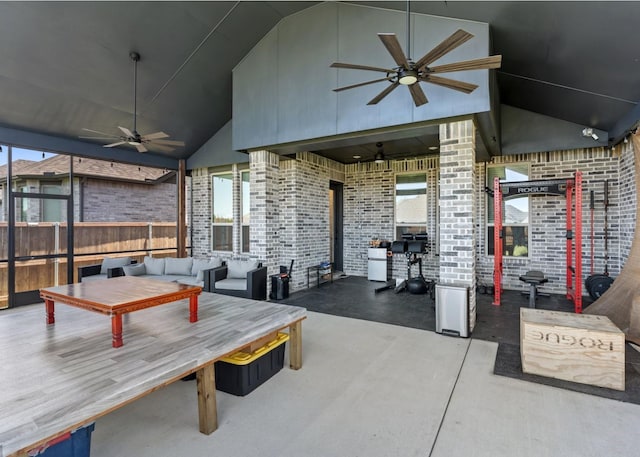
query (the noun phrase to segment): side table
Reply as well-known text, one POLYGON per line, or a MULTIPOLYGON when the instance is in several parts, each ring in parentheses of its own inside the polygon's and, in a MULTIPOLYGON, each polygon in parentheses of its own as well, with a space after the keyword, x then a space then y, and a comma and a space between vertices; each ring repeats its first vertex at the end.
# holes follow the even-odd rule
POLYGON ((329 282, 333 283, 333 268, 332 264, 327 265, 319 264, 307 268, 307 287, 310 288, 310 283, 311 273, 315 271, 316 280, 316 284, 319 289, 320 285, 329 282), (329 275, 329 279, 323 279, 322 276, 329 275))

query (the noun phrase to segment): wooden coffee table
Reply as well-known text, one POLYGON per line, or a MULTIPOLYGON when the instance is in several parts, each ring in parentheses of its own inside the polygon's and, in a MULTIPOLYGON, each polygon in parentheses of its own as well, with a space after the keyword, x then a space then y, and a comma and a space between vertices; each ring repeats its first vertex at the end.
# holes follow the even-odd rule
POLYGON ((107 279, 40 289, 40 297, 45 300, 46 314, 46 324, 55 324, 54 307, 54 302, 58 302, 111 316, 112 320, 112 346, 115 348, 123 346, 122 331, 122 315, 135 311, 152 307, 183 299, 189 298, 189 322, 198 322, 198 295, 202 292, 202 287, 128 276, 107 279))

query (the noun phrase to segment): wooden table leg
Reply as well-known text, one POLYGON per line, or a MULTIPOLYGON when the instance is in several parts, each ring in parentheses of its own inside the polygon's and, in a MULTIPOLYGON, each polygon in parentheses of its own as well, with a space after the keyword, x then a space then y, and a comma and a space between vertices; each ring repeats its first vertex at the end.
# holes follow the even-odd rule
POLYGON ((193 323, 198 321, 198 295, 194 295, 189 298, 190 302, 189 301, 190 317, 190 322, 193 323))
POLYGON ((198 399, 199 429, 201 433, 208 435, 215 431, 218 427, 217 414, 215 375, 214 364, 212 363, 202 368, 196 372, 197 389, 198 399))
POLYGON ((54 307, 54 301, 49 299, 45 299, 46 317, 46 323, 49 324, 54 324, 55 322, 54 307))
POLYGON ((122 332, 122 315, 118 314, 112 316, 112 346, 115 348, 121 347, 123 345, 122 332))
POLYGON ((296 370, 300 369, 302 366, 302 321, 298 321, 293 324, 289 327, 290 347, 289 352, 290 368, 296 370))

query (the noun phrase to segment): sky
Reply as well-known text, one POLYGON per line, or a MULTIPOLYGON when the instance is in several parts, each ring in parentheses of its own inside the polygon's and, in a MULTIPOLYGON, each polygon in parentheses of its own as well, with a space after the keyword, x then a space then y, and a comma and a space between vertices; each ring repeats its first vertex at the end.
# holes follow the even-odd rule
MULTIPOLYGON (((44 153, 41 151, 37 151, 12 147, 12 160, 15 161, 21 159, 36 161, 44 160, 42 158, 48 158, 57 155, 52 153, 44 153)), ((0 145, 1 152, 0 153, 0 166, 6 165, 8 156, 8 147, 5 145, 0 145)))

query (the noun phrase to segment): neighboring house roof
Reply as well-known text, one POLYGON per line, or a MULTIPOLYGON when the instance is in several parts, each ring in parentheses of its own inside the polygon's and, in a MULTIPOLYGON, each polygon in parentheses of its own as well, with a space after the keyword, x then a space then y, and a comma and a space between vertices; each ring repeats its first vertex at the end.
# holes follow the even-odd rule
POLYGON ((529 213, 521 210, 514 206, 505 203, 505 223, 520 223, 524 224, 529 222, 529 213))
MULTIPOLYGON (((175 172, 162 169, 86 158, 73 157, 73 172, 76 177, 91 177, 101 179, 145 183, 154 183, 163 181, 173 176, 175 172)), ((68 174, 69 166, 69 156, 63 155, 56 155, 40 161, 34 161, 21 159, 12 162, 12 171, 13 177, 51 177, 68 174)), ((7 166, 3 164, 0 168, 0 178, 7 178, 7 166)))
POLYGON ((426 195, 419 195, 412 198, 403 199, 396 204, 396 220, 404 224, 408 224, 424 222, 423 219, 426 215, 427 201, 426 195))

